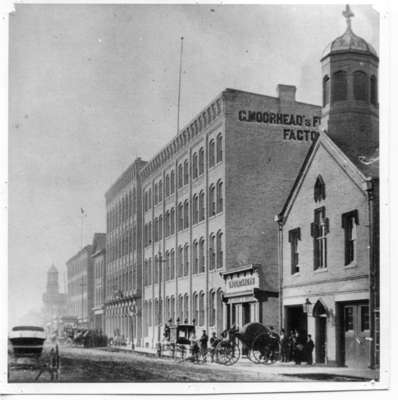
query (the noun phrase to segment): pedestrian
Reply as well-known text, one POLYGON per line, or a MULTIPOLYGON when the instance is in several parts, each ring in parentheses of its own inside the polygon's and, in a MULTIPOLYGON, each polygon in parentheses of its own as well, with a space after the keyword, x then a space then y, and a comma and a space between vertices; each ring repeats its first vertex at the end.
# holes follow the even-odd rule
POLYGON ((211 362, 214 362, 214 354, 215 356, 217 346, 220 341, 221 340, 217 337, 216 332, 213 332, 211 337, 210 340, 210 346, 211 362))
POLYGON ((295 335, 293 330, 290 330, 288 341, 289 349, 288 357, 288 361, 290 362, 294 360, 295 339, 295 335))
POLYGON ((205 329, 202 332, 202 335, 199 340, 200 342, 200 348, 201 354, 203 359, 206 360, 206 356, 208 344, 208 336, 205 329))
POLYGON ((280 343, 281 361, 284 362, 288 362, 289 360, 289 339, 287 335, 286 334, 284 329, 281 330, 280 339, 280 343))
POLYGON ((305 339, 296 329, 295 334, 295 339, 294 358, 295 364, 300 365, 303 360, 305 340, 305 339))
POLYGON ((311 336, 309 333, 307 339, 304 349, 306 360, 308 365, 312 365, 313 363, 313 351, 315 346, 311 336))

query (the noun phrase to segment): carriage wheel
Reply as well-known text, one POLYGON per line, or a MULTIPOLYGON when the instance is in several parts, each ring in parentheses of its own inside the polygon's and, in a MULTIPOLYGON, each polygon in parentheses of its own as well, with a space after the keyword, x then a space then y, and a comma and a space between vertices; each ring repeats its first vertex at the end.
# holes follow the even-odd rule
POLYGON ((229 343, 221 342, 216 346, 215 358, 216 362, 225 365, 227 364, 230 358, 231 348, 230 350, 231 346, 229 343))
POLYGON ((229 349, 230 350, 229 359, 229 360, 226 365, 232 365, 236 363, 239 360, 240 356, 240 349, 238 345, 239 344, 232 344, 229 349))
POLYGON ((261 333, 253 340, 251 348, 249 352, 249 358, 252 362, 257 363, 263 363, 267 362, 268 358, 269 348, 268 337, 265 333, 261 333))

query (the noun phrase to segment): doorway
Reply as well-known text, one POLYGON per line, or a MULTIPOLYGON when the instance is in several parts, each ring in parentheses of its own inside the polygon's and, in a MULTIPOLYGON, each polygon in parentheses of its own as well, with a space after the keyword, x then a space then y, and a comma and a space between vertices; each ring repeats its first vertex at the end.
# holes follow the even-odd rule
POLYGON ((313 311, 313 316, 315 319, 315 359, 316 363, 322 364, 326 362, 326 339, 327 317, 327 312, 322 302, 318 300, 314 306, 313 311))
POLYGON ((244 303, 242 303, 242 326, 243 326, 248 323, 251 322, 251 310, 250 303, 248 302, 244 303))
POLYGON ((297 330, 305 338, 307 334, 307 314, 303 310, 303 305, 296 305, 294 306, 285 306, 285 329, 287 333, 297 330))

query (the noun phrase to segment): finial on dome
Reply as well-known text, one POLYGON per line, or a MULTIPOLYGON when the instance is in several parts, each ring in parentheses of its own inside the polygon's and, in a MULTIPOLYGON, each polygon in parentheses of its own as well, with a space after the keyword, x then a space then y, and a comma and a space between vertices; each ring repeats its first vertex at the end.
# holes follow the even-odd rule
POLYGON ((354 13, 351 10, 349 4, 346 4, 346 8, 345 9, 342 13, 343 16, 345 17, 347 25, 347 30, 350 30, 351 28, 351 18, 354 17, 354 13))

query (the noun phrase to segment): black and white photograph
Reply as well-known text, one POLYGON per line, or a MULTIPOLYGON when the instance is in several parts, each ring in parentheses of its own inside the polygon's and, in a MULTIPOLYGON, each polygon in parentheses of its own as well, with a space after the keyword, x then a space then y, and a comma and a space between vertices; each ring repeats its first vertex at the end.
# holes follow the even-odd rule
POLYGON ((386 198, 389 168, 386 150, 389 132, 383 122, 383 92, 388 75, 382 76, 386 42, 380 39, 388 14, 384 8, 369 3, 299 4, 158 3, 52 3, 16 2, 2 16, 6 37, 8 102, 2 177, 1 201, 3 226, 1 247, 3 292, 2 367, 1 380, 4 393, 72 393, 78 390, 91 393, 154 393, 196 393, 211 383, 213 393, 387 388, 389 378, 389 306, 388 209, 386 198))

